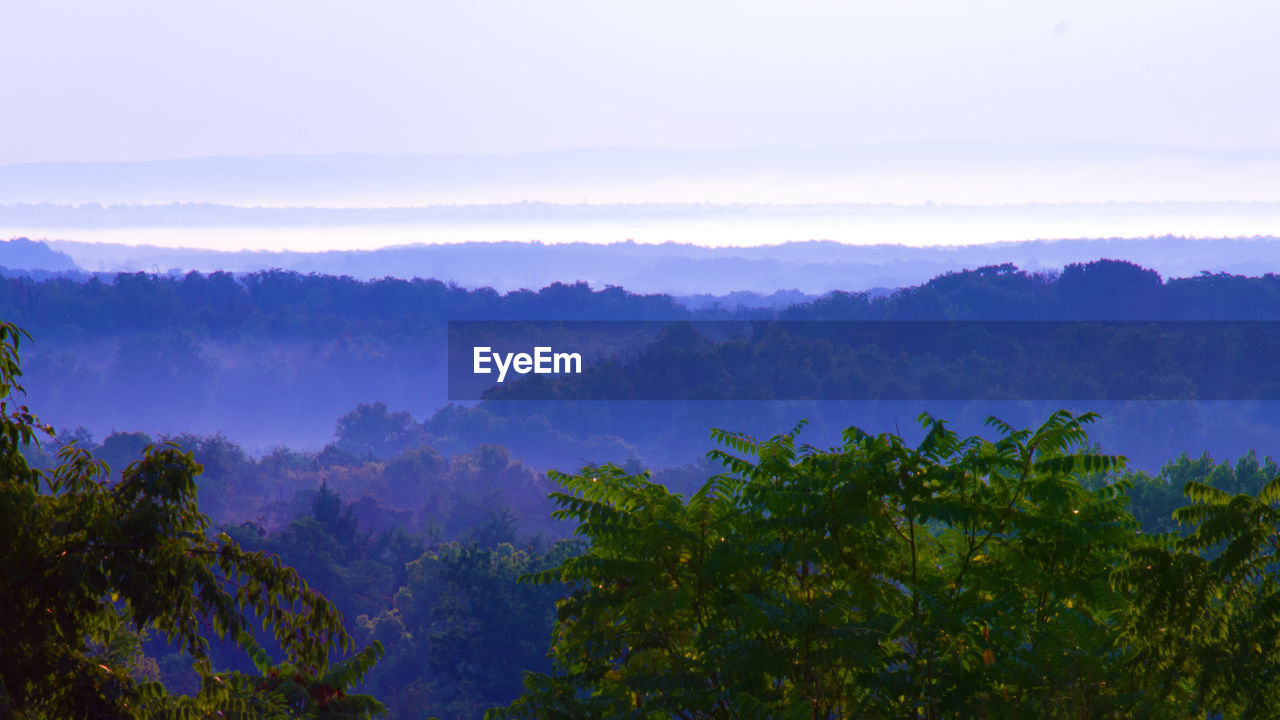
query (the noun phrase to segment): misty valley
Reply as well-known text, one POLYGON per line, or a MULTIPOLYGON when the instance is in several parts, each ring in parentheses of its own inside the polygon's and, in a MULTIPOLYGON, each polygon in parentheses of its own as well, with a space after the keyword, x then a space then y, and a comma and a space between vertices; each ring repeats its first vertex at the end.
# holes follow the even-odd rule
POLYGON ((818 717, 1276 717, 1280 701, 1270 689, 1280 666, 1280 465, 1280 388, 1272 373, 1280 342, 1280 277, 1210 274, 1170 279, 1130 262, 1103 259, 1028 273, 1009 263, 941 274, 919 285, 874 294, 836 291, 784 305, 694 302, 577 282, 503 293, 425 279, 366 279, 278 270, 239 273, 6 274, 0 281, 5 480, 0 488, 4 566, 0 717, 298 717, 386 715, 393 718, 818 717), (467 369, 492 370, 488 392, 450 402, 450 322, 479 328, 467 369), (574 322, 596 328, 570 345, 524 345, 524 356, 500 351, 517 329, 537 327, 562 340, 574 322), (840 346, 819 327, 888 328, 889 340, 840 346), (1028 340, 1045 327, 1068 329, 1052 355, 1028 340), (752 336, 698 334, 698 326, 756 328, 752 336))

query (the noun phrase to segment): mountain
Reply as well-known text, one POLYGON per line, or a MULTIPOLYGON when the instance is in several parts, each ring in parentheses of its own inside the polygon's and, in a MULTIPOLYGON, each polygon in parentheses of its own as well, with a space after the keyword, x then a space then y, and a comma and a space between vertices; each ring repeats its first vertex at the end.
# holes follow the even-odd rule
POLYGON ((51 249, 47 244, 30 240, 26 238, 14 238, 7 241, 0 241, 0 267, 11 269, 38 270, 57 272, 70 272, 80 269, 68 254, 51 249))
MULTIPOLYGON (((594 287, 617 286, 633 292, 690 296, 690 306, 705 307, 727 295, 720 305, 730 310, 738 304, 772 306, 802 300, 786 292, 819 295, 835 290, 861 291, 919 285, 941 274, 1010 262, 1029 271, 1054 273, 1069 264, 1106 258, 1131 261, 1157 271, 1164 277, 1189 277, 1205 272, 1254 275, 1280 272, 1280 238, 1264 237, 1204 239, 1168 237, 1049 240, 955 246, 912 247, 892 244, 850 245, 829 241, 796 242, 748 247, 705 247, 684 243, 574 243, 550 244, 521 242, 420 244, 367 250, 312 252, 223 251, 54 240, 46 241, 48 257, 69 256, 83 270, 98 272, 137 271, 172 273, 224 271, 242 273, 277 268, 306 273, 341 275, 362 279, 429 277, 471 288, 490 287, 502 292, 542 288, 554 282, 587 282, 594 287), (730 296, 735 292, 783 295, 767 303, 730 296)), ((37 268, 49 262, 33 260, 31 265, 1 262, 7 266, 37 268)), ((23 241, 13 247, 34 247, 40 244, 23 241)), ((71 269, 63 259, 57 269, 71 269)))

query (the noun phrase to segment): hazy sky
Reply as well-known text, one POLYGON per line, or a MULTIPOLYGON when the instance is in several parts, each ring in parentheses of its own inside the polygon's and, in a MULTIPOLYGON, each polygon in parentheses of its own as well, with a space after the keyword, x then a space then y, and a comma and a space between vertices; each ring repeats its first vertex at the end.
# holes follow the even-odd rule
POLYGON ((216 2, 96 0, 0 1, 0 164, 58 160, 138 160, 230 154, 369 152, 513 153, 561 148, 815 146, 930 140, 1115 141, 1211 148, 1280 147, 1280 80, 1274 34, 1280 23, 1280 4, 1268 2, 1151 0, 818 2, 545 0, 427 1, 220 0, 216 2))

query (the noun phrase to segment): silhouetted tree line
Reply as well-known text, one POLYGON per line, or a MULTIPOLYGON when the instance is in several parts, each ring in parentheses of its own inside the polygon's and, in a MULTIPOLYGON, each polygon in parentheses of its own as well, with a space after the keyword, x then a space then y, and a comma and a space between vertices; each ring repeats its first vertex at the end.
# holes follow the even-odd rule
POLYGON ((1280 318, 1280 275, 1270 274, 1258 277, 1203 273, 1195 277, 1162 279, 1158 273, 1129 262, 1106 259, 1068 265, 1059 273, 1027 273, 1009 263, 942 275, 922 285, 899 290, 886 297, 873 298, 868 293, 834 292, 814 301, 780 311, 778 319, 815 320, 909 320, 926 319, 949 320, 1271 320, 1280 318))
POLYGON ((366 282, 344 277, 274 270, 237 275, 225 272, 171 276, 146 273, 120 273, 107 282, 95 276, 83 282, 62 278, 39 280, 11 276, 0 281, 0 314, 41 337, 106 335, 179 327, 199 338, 215 338, 373 335, 389 340, 434 329, 449 319, 589 319, 671 319, 689 316, 688 311, 666 296, 637 296, 615 286, 594 291, 585 283, 555 283, 538 291, 522 290, 501 294, 489 288, 470 290, 437 280, 388 278, 366 282))
MULTIPOLYGON (((722 422, 690 409, 688 425, 670 430, 673 442, 654 441, 671 420, 633 409, 498 405, 464 411, 444 406, 444 326, 449 319, 768 320, 1233 319, 1270 320, 1280 314, 1278 276, 1248 277, 1212 275, 1163 281, 1156 273, 1125 262, 1102 260, 1068 266, 1060 273, 1026 273, 1008 264, 951 274, 883 296, 843 291, 781 310, 687 309, 667 296, 639 296, 614 287, 594 291, 582 282, 501 294, 489 289, 468 290, 430 279, 361 281, 348 278, 277 271, 236 275, 221 273, 170 276, 136 273, 87 280, 11 278, 0 279, 0 316, 13 318, 33 332, 37 342, 27 365, 34 398, 60 426, 221 431, 238 438, 261 438, 262 444, 311 445, 325 441, 328 420, 363 402, 390 401, 426 417, 441 452, 464 452, 479 443, 496 442, 539 467, 654 453, 656 463, 683 462, 697 454, 700 428, 722 422), (179 392, 182 404, 165 400, 179 392)), ((775 427, 796 413, 765 417, 763 409, 746 410, 751 427, 775 427)), ((1177 392, 1176 383, 1158 391, 1177 392)))
POLYGON ((820 320, 973 319, 1128 319, 1167 320, 1280 318, 1280 276, 1249 277, 1218 274, 1164 280, 1155 272, 1124 261, 1102 260, 1068 266, 1059 273, 1028 273, 1008 264, 946 274, 921 285, 876 298, 865 292, 841 291, 775 312, 765 310, 709 309, 692 312, 665 295, 635 295, 615 286, 593 291, 586 283, 555 283, 537 291, 523 290, 501 294, 489 288, 467 289, 436 280, 387 278, 368 282, 343 277, 276 270, 243 274, 191 272, 183 276, 120 272, 109 283, 95 276, 86 281, 11 277, 0 280, 0 314, 41 337, 62 333, 99 335, 180 326, 199 337, 368 333, 390 338, 418 332, 450 319, 576 320, 714 319, 732 317, 820 320))

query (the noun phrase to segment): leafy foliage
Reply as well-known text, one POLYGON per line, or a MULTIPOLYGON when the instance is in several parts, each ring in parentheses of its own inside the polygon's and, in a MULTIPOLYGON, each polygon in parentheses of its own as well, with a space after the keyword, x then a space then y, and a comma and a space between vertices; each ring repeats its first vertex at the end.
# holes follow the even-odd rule
POLYGON ((1134 548, 1128 563, 1116 573, 1117 584, 1131 592, 1135 600, 1126 640, 1136 648, 1143 668, 1165 692, 1178 692, 1188 698, 1189 708, 1200 713, 1217 712, 1230 717, 1273 717, 1280 713, 1280 699, 1274 690, 1280 671, 1280 577, 1276 551, 1280 549, 1280 478, 1273 478, 1254 493, 1234 493, 1191 479, 1184 490, 1193 503, 1174 512, 1175 519, 1191 528, 1188 534, 1158 536, 1134 548))
POLYGON ((431 548, 407 566, 408 579, 395 596, 393 606, 374 617, 361 616, 361 628, 388 648, 388 656, 370 681, 397 717, 417 717, 425 705, 442 718, 478 718, 488 708, 508 703, 520 694, 523 672, 550 670, 547 651, 555 613, 555 600, 563 594, 562 587, 551 585, 536 587, 516 582, 521 575, 547 569, 579 550, 577 542, 564 541, 541 553, 533 548, 519 549, 507 542, 487 546, 474 543, 447 543, 431 548))
POLYGON ((59 450, 59 466, 49 471, 31 469, 21 451, 52 431, 23 406, 10 407, 22 390, 17 350, 22 333, 10 324, 0 323, 0 552, 0 602, 6 613, 0 632, 0 715, 31 718, 164 716, 202 717, 214 712, 242 717, 295 717, 333 714, 368 717, 381 709, 370 697, 346 694, 381 652, 376 643, 343 663, 330 665, 331 650, 353 648, 340 614, 293 570, 266 553, 244 551, 224 534, 210 536, 208 519, 196 509, 196 478, 201 469, 191 455, 173 446, 150 448, 112 483, 107 466, 73 444, 59 450), (192 658, 203 685, 194 697, 172 697, 156 682, 134 678, 120 650, 123 636, 148 628, 161 632, 192 658), (267 657, 248 634, 259 619, 286 656, 267 678, 216 673, 209 656, 210 637, 235 637, 265 669, 267 657), (273 679, 287 670, 290 683, 273 679))
POLYGON ((591 550, 531 579, 568 582, 576 590, 561 604, 553 648, 558 675, 530 677, 524 697, 494 717, 1069 717, 1113 715, 1133 706, 1135 687, 1115 674, 1124 655, 1113 643, 1112 623, 1125 604, 1107 580, 1134 533, 1122 482, 1088 489, 1078 479, 1119 469, 1124 458, 1088 453, 1084 427, 1094 416, 1058 412, 1036 430, 1016 430, 994 419, 998 439, 962 438, 928 415, 921 418, 928 435, 913 449, 894 436, 847 431, 843 446, 824 451, 796 444, 798 430, 763 441, 719 430, 712 433, 725 449, 711 452, 727 469, 686 500, 649 480, 612 466, 586 468, 578 475, 560 476, 559 516, 576 521, 591 550))

